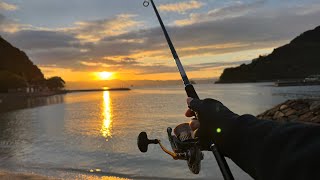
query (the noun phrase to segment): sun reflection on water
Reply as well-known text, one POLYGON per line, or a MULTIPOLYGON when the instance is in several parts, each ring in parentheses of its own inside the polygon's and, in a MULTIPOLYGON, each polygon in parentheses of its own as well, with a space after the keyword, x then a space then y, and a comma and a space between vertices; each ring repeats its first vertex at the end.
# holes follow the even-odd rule
POLYGON ((109 91, 104 91, 103 94, 102 114, 103 119, 102 126, 101 130, 102 136, 106 138, 106 142, 107 141, 109 140, 107 139, 112 137, 112 115, 111 102, 110 95, 109 91))

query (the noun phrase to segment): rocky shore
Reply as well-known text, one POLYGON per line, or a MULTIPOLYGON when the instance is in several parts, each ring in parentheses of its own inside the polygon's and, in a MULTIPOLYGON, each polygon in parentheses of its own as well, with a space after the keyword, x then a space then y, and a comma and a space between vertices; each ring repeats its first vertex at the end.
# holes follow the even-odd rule
POLYGON ((266 119, 278 121, 283 122, 294 122, 296 121, 312 123, 320 123, 320 99, 298 99, 296 100, 287 100, 287 101, 276 106, 268 110, 257 116, 260 119, 266 119))

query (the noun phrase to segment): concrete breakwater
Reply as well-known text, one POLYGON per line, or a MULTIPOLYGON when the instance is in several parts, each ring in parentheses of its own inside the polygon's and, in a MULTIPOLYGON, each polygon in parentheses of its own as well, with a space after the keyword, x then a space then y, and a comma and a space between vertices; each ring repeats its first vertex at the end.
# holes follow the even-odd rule
POLYGON ((278 121, 283 122, 293 122, 297 121, 304 122, 316 123, 320 123, 320 99, 299 99, 295 100, 288 100, 268 110, 257 116, 260 119, 266 119, 278 121))

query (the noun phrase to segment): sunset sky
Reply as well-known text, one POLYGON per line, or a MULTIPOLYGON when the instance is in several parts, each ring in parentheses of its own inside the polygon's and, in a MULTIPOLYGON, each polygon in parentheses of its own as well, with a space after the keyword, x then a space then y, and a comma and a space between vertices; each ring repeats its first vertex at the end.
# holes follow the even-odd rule
MULTIPOLYGON (((0 0, 0 35, 17 47, 25 51, 34 63, 38 65, 47 77, 57 75, 61 76, 67 81, 91 81, 105 79, 138 80, 171 80, 180 78, 155 15, 151 7, 146 8, 142 6, 143 0, 0 0), (113 74, 102 74, 98 72, 112 72, 113 74)), ((177 50, 190 78, 218 78, 224 68, 241 64, 259 56, 270 53, 274 48, 289 42, 293 38, 303 32, 314 28, 320 24, 320 0, 280 0, 220 0, 155 0, 177 50)))

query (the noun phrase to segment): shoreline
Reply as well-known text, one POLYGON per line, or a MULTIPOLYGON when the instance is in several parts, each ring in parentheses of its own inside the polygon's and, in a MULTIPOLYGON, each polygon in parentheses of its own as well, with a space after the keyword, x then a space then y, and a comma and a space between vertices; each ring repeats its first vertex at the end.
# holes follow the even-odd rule
POLYGON ((217 81, 213 83, 216 84, 238 84, 255 83, 273 83, 273 86, 276 87, 281 87, 298 86, 315 86, 320 85, 320 81, 305 81, 301 79, 293 79, 289 80, 274 80, 250 81, 232 81, 228 82, 222 81, 223 82, 217 81))
POLYGON ((227 81, 222 81, 222 82, 218 80, 219 81, 215 81, 214 84, 237 84, 252 83, 274 83, 276 81, 278 80, 269 80, 253 81, 231 81, 225 82, 227 81))
POLYGON ((21 92, 17 92, 1 93, 0 91, 0 100, 3 98, 12 96, 23 97, 43 97, 56 95, 63 94, 71 93, 76 92, 89 92, 106 91, 129 91, 132 89, 128 88, 111 88, 107 89, 79 89, 61 90, 51 91, 35 92, 31 93, 21 92))
POLYGON ((111 88, 109 89, 99 89, 67 90, 52 91, 40 92, 28 93, 20 92, 4 93, 0 93, 0 112, 6 112, 20 109, 36 107, 36 106, 43 105, 55 104, 64 102, 63 94, 64 95, 70 93, 94 92, 111 91, 128 91, 132 89, 128 88, 111 88))
POLYGON ((107 89, 79 89, 69 90, 65 90, 66 93, 83 92, 92 92, 107 91, 129 91, 132 89, 128 88, 109 88, 107 89))
POLYGON ((24 173, 14 172, 2 170, 0 170, 0 179, 7 180, 26 180, 24 179, 33 180, 54 180, 57 178, 52 178, 36 174, 32 173, 24 173))

